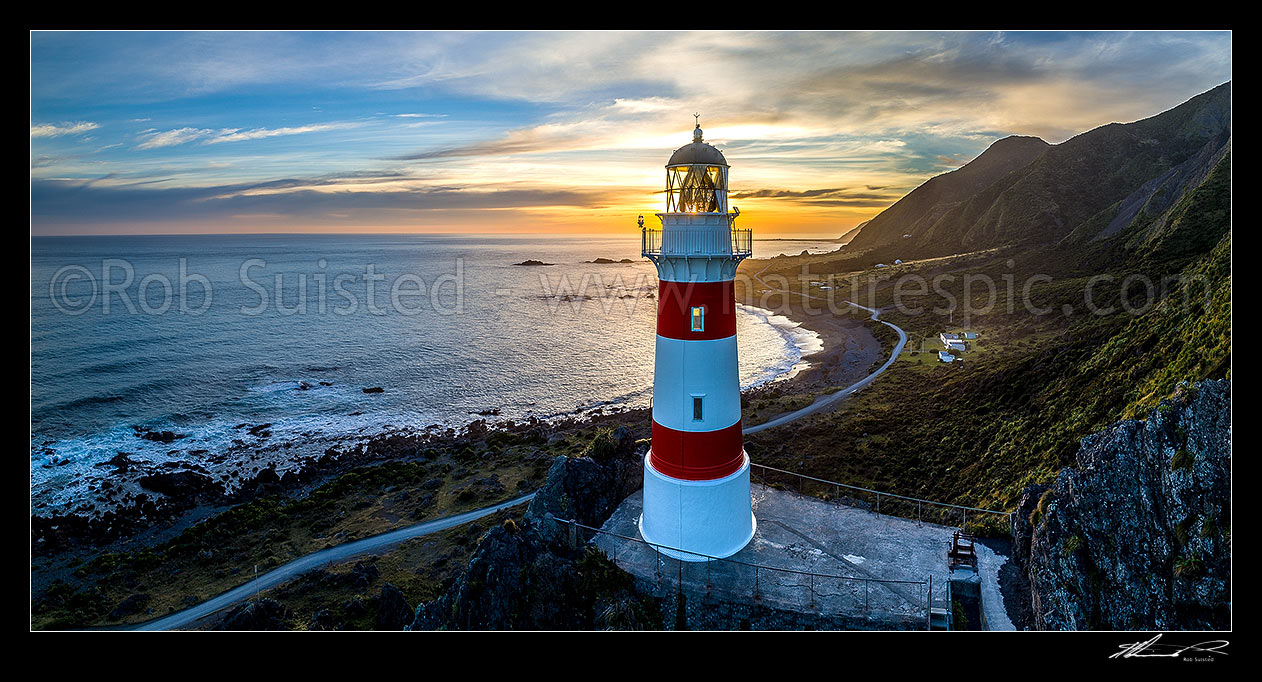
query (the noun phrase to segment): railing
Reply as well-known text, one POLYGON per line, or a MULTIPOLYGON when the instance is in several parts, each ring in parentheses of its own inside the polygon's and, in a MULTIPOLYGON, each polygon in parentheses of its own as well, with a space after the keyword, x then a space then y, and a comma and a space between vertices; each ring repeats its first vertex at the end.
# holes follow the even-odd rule
POLYGON ((671 228, 669 234, 671 243, 668 251, 663 254, 663 230, 659 229, 642 228, 642 256, 676 255, 680 256, 721 257, 730 255, 743 258, 752 256, 752 229, 730 229, 728 243, 724 244, 721 235, 721 230, 691 228, 671 228))
MULTIPOLYGON (((808 607, 824 616, 833 613, 840 615, 883 613, 917 620, 923 618, 926 629, 930 629, 932 617, 932 577, 925 581, 884 579, 836 575, 763 565, 730 558, 722 558, 664 545, 582 524, 572 520, 553 518, 556 522, 566 527, 571 546, 578 547, 603 536, 614 540, 611 558, 619 566, 629 561, 624 545, 652 549, 654 588, 660 591, 664 581, 679 591, 704 588, 707 597, 715 592, 716 577, 727 597, 743 598, 747 594, 756 603, 773 603, 792 610, 800 610, 802 600, 785 596, 784 588, 799 589, 809 599, 808 607), (765 586, 777 577, 793 581, 793 584, 775 583, 782 594, 769 593, 765 586), (701 561, 687 561, 672 557, 663 550, 697 557, 701 561), (666 561, 668 570, 661 570, 666 561)), ((610 549, 600 547, 609 555, 610 549)))
POLYGON ((880 514, 916 519, 918 523, 927 522, 957 527, 964 532, 968 532, 969 513, 973 512, 975 527, 979 516, 986 518, 1002 518, 1006 530, 1010 526, 1011 512, 986 509, 920 499, 826 480, 751 462, 751 471, 758 471, 757 479, 765 489, 770 478, 772 485, 795 489, 801 494, 807 494, 850 506, 866 507, 880 514), (795 481, 796 484, 785 485, 775 479, 795 481), (848 498, 842 494, 843 490, 854 495, 848 498), (957 519, 960 525, 953 526, 957 519))

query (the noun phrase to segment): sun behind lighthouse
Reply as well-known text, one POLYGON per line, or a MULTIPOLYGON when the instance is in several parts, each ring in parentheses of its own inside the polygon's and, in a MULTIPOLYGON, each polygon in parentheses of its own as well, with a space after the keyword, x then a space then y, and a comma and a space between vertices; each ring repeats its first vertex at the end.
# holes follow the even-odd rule
POLYGON ((757 524, 751 509, 749 459, 743 449, 736 330, 734 277, 739 262, 752 254, 752 231, 734 229, 739 210, 728 208, 728 164, 720 150, 704 142, 698 120, 691 143, 676 150, 666 165, 666 211, 659 214, 661 230, 642 227, 642 255, 654 261, 660 278, 653 397, 652 445, 644 465, 644 510, 639 522, 642 537, 670 556, 693 562, 729 556, 741 550, 752 538, 757 524))

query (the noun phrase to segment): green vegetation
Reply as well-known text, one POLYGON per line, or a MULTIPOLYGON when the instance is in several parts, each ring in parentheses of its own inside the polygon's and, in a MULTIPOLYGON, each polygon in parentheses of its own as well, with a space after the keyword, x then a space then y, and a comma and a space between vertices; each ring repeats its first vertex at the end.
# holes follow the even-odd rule
POLYGON ((1054 495, 1054 489, 1050 488, 1045 491, 1041 495, 1035 509, 1031 513, 1029 520, 1032 526, 1038 526, 1046 512, 1052 496, 1054 495))
POLYGON ((1175 576, 1188 579, 1197 577, 1203 573, 1204 567, 1202 560, 1195 556, 1184 555, 1177 558, 1175 562, 1174 571, 1175 576))
POLYGON ((634 577, 621 569, 600 551, 588 545, 578 565, 580 593, 590 597, 595 605, 595 626, 603 630, 663 630, 660 610, 650 598, 640 595, 634 588, 634 577))
POLYGON ((1174 533, 1176 540, 1180 546, 1186 546, 1188 541, 1191 527, 1194 521, 1193 517, 1186 517, 1175 526, 1174 533))
MULTIPOLYGON (((985 339, 985 357, 947 369, 936 363, 897 362, 869 388, 846 400, 838 410, 747 438, 747 448, 758 462, 844 482, 913 496, 990 508, 1011 509, 1025 484, 1050 481, 1062 467, 1073 465, 1080 439, 1120 419, 1140 417, 1175 392, 1180 382, 1230 376, 1230 233, 1222 231, 1211 251, 1193 259, 1162 260, 1119 250, 1128 233, 1083 251, 1010 250, 909 265, 927 278, 937 274, 957 275, 941 287, 960 301, 964 298, 962 274, 989 275, 994 282, 1025 282, 1038 273, 1053 277, 1030 286, 1031 305, 1048 312, 1031 315, 1018 303, 1010 314, 1001 302, 986 311, 984 295, 975 302, 976 313, 965 323, 985 339), (1171 284, 1145 307, 1143 281, 1135 278, 1127 291, 1120 284, 1133 275, 1171 284), (1105 284, 1091 282, 1099 262, 1115 263, 1105 284), (1084 311, 1084 292, 1091 286, 1093 304, 1106 315, 1084 311)), ((934 335, 948 324, 946 317, 926 311, 916 315, 889 308, 883 317, 905 329, 914 338, 934 335)), ((847 260, 820 256, 811 268, 835 268, 845 278, 847 260)), ((878 307, 892 306, 892 285, 879 284, 873 294, 878 307)), ((939 297, 903 297, 904 306, 930 308, 939 297)), ((1225 226, 1206 222, 1202 230, 1218 234, 1225 226)), ((1201 233, 1182 232, 1189 239, 1201 233)))
MULTIPOLYGON (((1133 124, 1103 126, 1021 161, 1024 151, 997 145, 981 157, 991 167, 1007 159, 1020 167, 1004 175, 968 168, 934 179, 871 222, 845 250, 821 256, 786 258, 773 262, 764 276, 827 281, 844 297, 885 310, 881 318, 903 327, 912 339, 934 338, 947 328, 980 331, 985 345, 963 363, 946 366, 908 352, 870 387, 847 400, 838 410, 747 438, 747 450, 762 463, 853 484, 917 497, 1010 510, 1025 485, 1050 481, 1062 467, 1073 465, 1081 439, 1121 419, 1142 417, 1186 382, 1231 377, 1231 218, 1228 83, 1169 111, 1133 124), (1144 208, 1124 225, 1112 225, 1126 199, 1148 181, 1169 172, 1160 193, 1140 197, 1144 208), (904 287, 896 298, 894 279, 913 274, 934 285, 924 296, 904 287), (984 285, 969 289, 966 277, 996 284, 995 298, 984 285), (871 269, 896 258, 905 261, 895 268, 871 269)), ((1183 453, 1171 465, 1186 466, 1192 454, 1183 453)))
POLYGON ((294 630, 316 630, 317 614, 323 611, 324 619, 339 623, 347 630, 376 630, 376 610, 371 601, 387 583, 399 589, 409 608, 438 597, 446 583, 466 565, 480 535, 496 524, 515 525, 512 514, 521 510, 506 510, 474 523, 408 541, 379 554, 347 561, 314 570, 263 592, 262 596, 280 601, 288 610, 287 628, 294 630))
POLYGON ((963 631, 968 630, 969 623, 966 611, 962 602, 958 599, 952 599, 952 630, 963 631))
MULTIPOLYGON (((581 435, 558 441, 549 457, 530 456, 544 440, 536 436, 497 433, 452 455, 429 451, 430 461, 396 461, 350 470, 298 498, 268 497, 241 504, 194 525, 164 543, 123 552, 104 552, 80 564, 67 579, 54 583, 32 601, 32 629, 62 628, 135 622, 177 611, 252 579, 255 565, 261 572, 314 551, 439 516, 482 506, 518 495, 519 486, 535 487, 544 479, 552 455, 570 451, 591 441, 581 435), (115 608, 137 593, 148 595, 143 608, 133 610, 115 608), (470 457, 478 462, 476 471, 462 463, 470 457)), ((397 584, 405 593, 422 594, 424 589, 397 584)))
POLYGON ((1180 448, 1171 459, 1170 463, 1171 469, 1179 471, 1191 471, 1193 467, 1194 458, 1190 452, 1185 448, 1180 448))
POLYGON ((609 428, 604 428, 599 430, 583 449, 579 456, 588 457, 599 463, 606 462, 617 453, 617 444, 612 435, 613 430, 609 428))

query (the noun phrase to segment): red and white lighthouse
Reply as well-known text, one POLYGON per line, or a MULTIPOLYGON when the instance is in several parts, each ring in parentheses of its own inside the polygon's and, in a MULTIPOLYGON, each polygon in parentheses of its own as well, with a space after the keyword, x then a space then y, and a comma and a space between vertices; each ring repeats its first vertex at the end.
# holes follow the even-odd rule
POLYGON ((736 331, 734 277, 739 261, 751 255, 752 231, 734 228, 740 210, 728 206, 728 165, 721 151, 704 142, 699 122, 693 133, 693 142, 676 150, 666 165, 666 211, 659 214, 661 230, 645 228, 641 217, 642 255, 652 260, 658 270, 659 286, 653 405, 652 445, 644 464, 643 511, 640 521, 641 536, 650 543, 686 551, 661 550, 683 560, 698 561, 735 554, 752 539, 756 523, 751 509, 749 459, 743 449, 736 331))

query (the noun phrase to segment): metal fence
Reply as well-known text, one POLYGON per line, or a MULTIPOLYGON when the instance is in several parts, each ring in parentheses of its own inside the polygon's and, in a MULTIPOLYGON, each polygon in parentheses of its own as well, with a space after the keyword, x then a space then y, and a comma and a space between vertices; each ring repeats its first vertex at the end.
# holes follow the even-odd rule
POLYGON ((570 545, 577 547, 591 542, 603 551, 618 565, 643 579, 651 580, 657 593, 667 590, 741 602, 748 599, 754 603, 800 612, 804 603, 810 611, 823 616, 891 616, 910 622, 923 622, 924 629, 930 629, 933 586, 932 575, 926 580, 894 580, 820 573, 758 564, 729 558, 721 558, 650 542, 643 539, 585 525, 572 520, 553 519, 567 528, 570 545), (686 561, 671 556, 663 551, 696 557, 697 561, 686 561))
POLYGON ((751 474, 765 488, 769 486, 788 490, 849 506, 868 509, 877 513, 916 519, 919 524, 925 522, 957 528, 968 534, 971 519, 973 534, 983 534, 992 528, 994 523, 1000 523, 1005 533, 1010 526, 1011 512, 994 510, 951 504, 894 494, 818 478, 751 462, 751 474))

